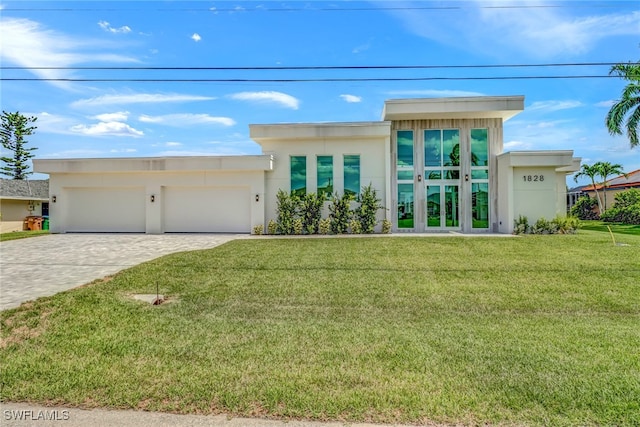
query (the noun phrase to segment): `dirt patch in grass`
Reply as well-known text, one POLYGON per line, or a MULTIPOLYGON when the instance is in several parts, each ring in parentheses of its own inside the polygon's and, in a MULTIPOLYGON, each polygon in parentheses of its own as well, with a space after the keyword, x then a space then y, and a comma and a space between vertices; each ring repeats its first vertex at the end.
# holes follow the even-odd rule
POLYGON ((2 336, 0 336, 0 348, 3 349, 12 344, 19 344, 25 341, 36 338, 42 334, 46 329, 48 325, 50 316, 54 310, 52 309, 45 309, 39 312, 33 310, 34 303, 29 302, 24 304, 12 315, 6 318, 2 323, 2 336), (33 315, 37 312, 37 317, 33 315))

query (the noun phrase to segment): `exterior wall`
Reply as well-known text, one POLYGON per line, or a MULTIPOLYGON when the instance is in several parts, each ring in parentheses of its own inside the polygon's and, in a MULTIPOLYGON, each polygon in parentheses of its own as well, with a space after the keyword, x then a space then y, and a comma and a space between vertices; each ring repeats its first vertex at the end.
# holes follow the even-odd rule
MULTIPOLYGON (((291 191, 290 172, 290 156, 307 156, 306 180, 308 192, 317 192, 317 156, 328 155, 333 156, 334 191, 340 195, 344 194, 344 170, 343 155, 360 155, 360 187, 372 184, 386 209, 378 212, 378 220, 387 219, 390 205, 389 195, 390 153, 389 124, 378 122, 376 126, 384 125, 384 133, 380 135, 358 134, 367 126, 351 126, 336 124, 334 129, 321 125, 298 126, 293 124, 289 130, 286 125, 274 125, 273 128, 278 132, 266 138, 261 137, 270 131, 271 126, 264 128, 257 124, 252 131, 252 138, 260 143, 264 153, 274 156, 274 169, 266 173, 265 186, 265 228, 269 221, 277 218, 277 194, 278 190, 291 191), (319 129, 328 129, 328 133, 318 137, 319 129)), ((324 218, 327 216, 329 202, 325 202, 324 218)))
POLYGON ((0 199, 0 233, 19 231, 23 231, 23 222, 26 217, 31 215, 36 216, 42 216, 42 202, 40 201, 19 200, 11 199, 0 199), (29 210, 30 204, 34 209, 31 211, 29 210))
POLYGON ((531 224, 541 218, 549 220, 558 215, 566 216, 566 175, 579 169, 580 160, 572 157, 573 151, 546 151, 544 152, 520 152, 508 153, 498 156, 498 183, 500 195, 498 206, 500 219, 498 228, 501 233, 512 233, 514 228, 514 221, 520 216, 526 216, 531 224))
MULTIPOLYGON (((221 188, 225 187, 244 188, 249 199, 248 204, 250 211, 250 227, 262 224, 264 215, 264 197, 258 197, 259 201, 255 201, 255 195, 264 195, 264 171, 206 171, 93 173, 50 173, 50 193, 53 201, 54 195, 56 201, 50 204, 50 230, 55 233, 65 232, 71 230, 74 213, 70 212, 69 197, 71 193, 80 189, 86 194, 91 194, 94 189, 98 202, 101 194, 120 191, 129 194, 138 194, 142 197, 144 229, 139 231, 149 233, 163 233, 165 229, 163 217, 163 197, 166 187, 204 188, 221 188)), ((126 223, 122 223, 123 219, 113 220, 124 215, 116 204, 101 204, 102 212, 95 215, 95 226, 100 229, 116 231, 136 231, 135 223, 139 218, 128 218, 126 223)), ((206 216, 212 210, 217 209, 226 201, 203 198, 192 206, 194 215, 206 216)), ((248 233, 251 230, 235 230, 248 233)))
MULTIPOLYGON (((398 231, 396 214, 398 201, 397 189, 396 150, 396 130, 413 130, 416 146, 422 147, 423 131, 429 129, 459 129, 462 155, 466 157, 470 156, 470 129, 483 128, 488 129, 489 161, 490 222, 489 232, 498 230, 498 222, 497 155, 503 152, 503 133, 502 118, 489 118, 487 119, 437 119, 415 120, 396 120, 392 122, 391 141, 391 199, 393 231, 398 231)), ((470 193, 471 181, 465 182, 463 177, 471 175, 469 162, 461 165, 460 174, 461 178, 460 182, 463 199, 461 203, 461 219, 462 231, 471 233, 471 202, 470 193)), ((415 170, 416 177, 414 181, 414 204, 419 205, 425 205, 425 191, 426 179, 419 183, 416 175, 423 175, 424 171, 415 170)), ((415 217, 416 231, 424 231, 425 216, 423 210, 418 210, 420 216, 415 217)), ((424 151, 415 153, 415 165, 424 164, 424 151)))

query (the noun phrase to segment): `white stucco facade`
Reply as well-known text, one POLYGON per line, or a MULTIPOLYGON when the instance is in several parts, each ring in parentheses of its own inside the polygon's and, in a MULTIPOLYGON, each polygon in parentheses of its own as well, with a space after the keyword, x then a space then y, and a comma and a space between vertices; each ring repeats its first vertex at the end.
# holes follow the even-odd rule
POLYGON ((228 232, 249 233, 253 227, 276 219, 276 195, 279 190, 289 191, 344 193, 348 187, 372 185, 385 208, 379 212, 378 219, 390 219, 394 232, 457 231, 468 233, 496 232, 510 233, 517 215, 527 215, 531 221, 564 213, 565 175, 579 169, 579 159, 574 159, 571 151, 503 153, 503 122, 524 110, 523 96, 432 99, 404 99, 386 101, 381 122, 255 124, 249 126, 250 137, 261 146, 262 155, 143 158, 81 159, 34 159, 34 170, 50 175, 50 228, 52 232, 126 232, 149 233, 184 232, 228 232))

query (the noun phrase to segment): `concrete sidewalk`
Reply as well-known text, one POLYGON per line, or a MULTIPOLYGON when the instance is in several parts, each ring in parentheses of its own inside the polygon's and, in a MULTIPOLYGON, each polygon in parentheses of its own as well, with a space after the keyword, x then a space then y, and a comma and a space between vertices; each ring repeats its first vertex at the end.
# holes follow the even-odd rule
MULTIPOLYGON (((182 415, 126 410, 105 410, 101 409, 87 410, 59 407, 47 407, 18 403, 1 403, 0 408, 0 424, 4 427, 103 427, 183 427, 313 427, 382 427, 382 424, 302 421, 290 420, 285 421, 245 418, 234 418, 223 415, 208 416, 198 415, 182 415)), ((393 425, 398 427, 402 425, 393 425)))
POLYGON ((172 253, 193 250, 212 248, 234 239, 249 236, 229 234, 163 234, 159 235, 137 234, 51 234, 37 237, 0 242, 0 310, 16 307, 26 301, 50 295, 82 285, 144 262, 172 253))

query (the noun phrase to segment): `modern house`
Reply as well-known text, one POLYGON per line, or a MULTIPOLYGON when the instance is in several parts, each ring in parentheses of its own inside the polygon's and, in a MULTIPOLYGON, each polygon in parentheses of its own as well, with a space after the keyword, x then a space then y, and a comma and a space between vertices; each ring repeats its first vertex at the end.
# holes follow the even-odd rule
POLYGON ((49 201, 49 180, 20 180, 0 179, 0 233, 3 233, 23 230, 24 219, 29 216, 44 216, 48 215, 49 201))
POLYGON ((523 214, 532 220, 564 214, 566 209, 566 176, 579 169, 580 163, 571 150, 553 151, 503 152, 503 122, 524 110, 524 96, 427 99, 386 100, 381 121, 337 123, 250 124, 250 137, 262 147, 262 155, 226 156, 75 159, 34 159, 34 171, 49 174, 51 185, 51 232, 231 232, 248 233, 255 225, 265 225, 276 216, 276 195, 279 190, 296 193, 357 194, 363 186, 372 184, 386 209, 379 212, 379 219, 388 218, 394 232, 428 232, 457 231, 465 233, 512 232, 514 219, 523 214))

